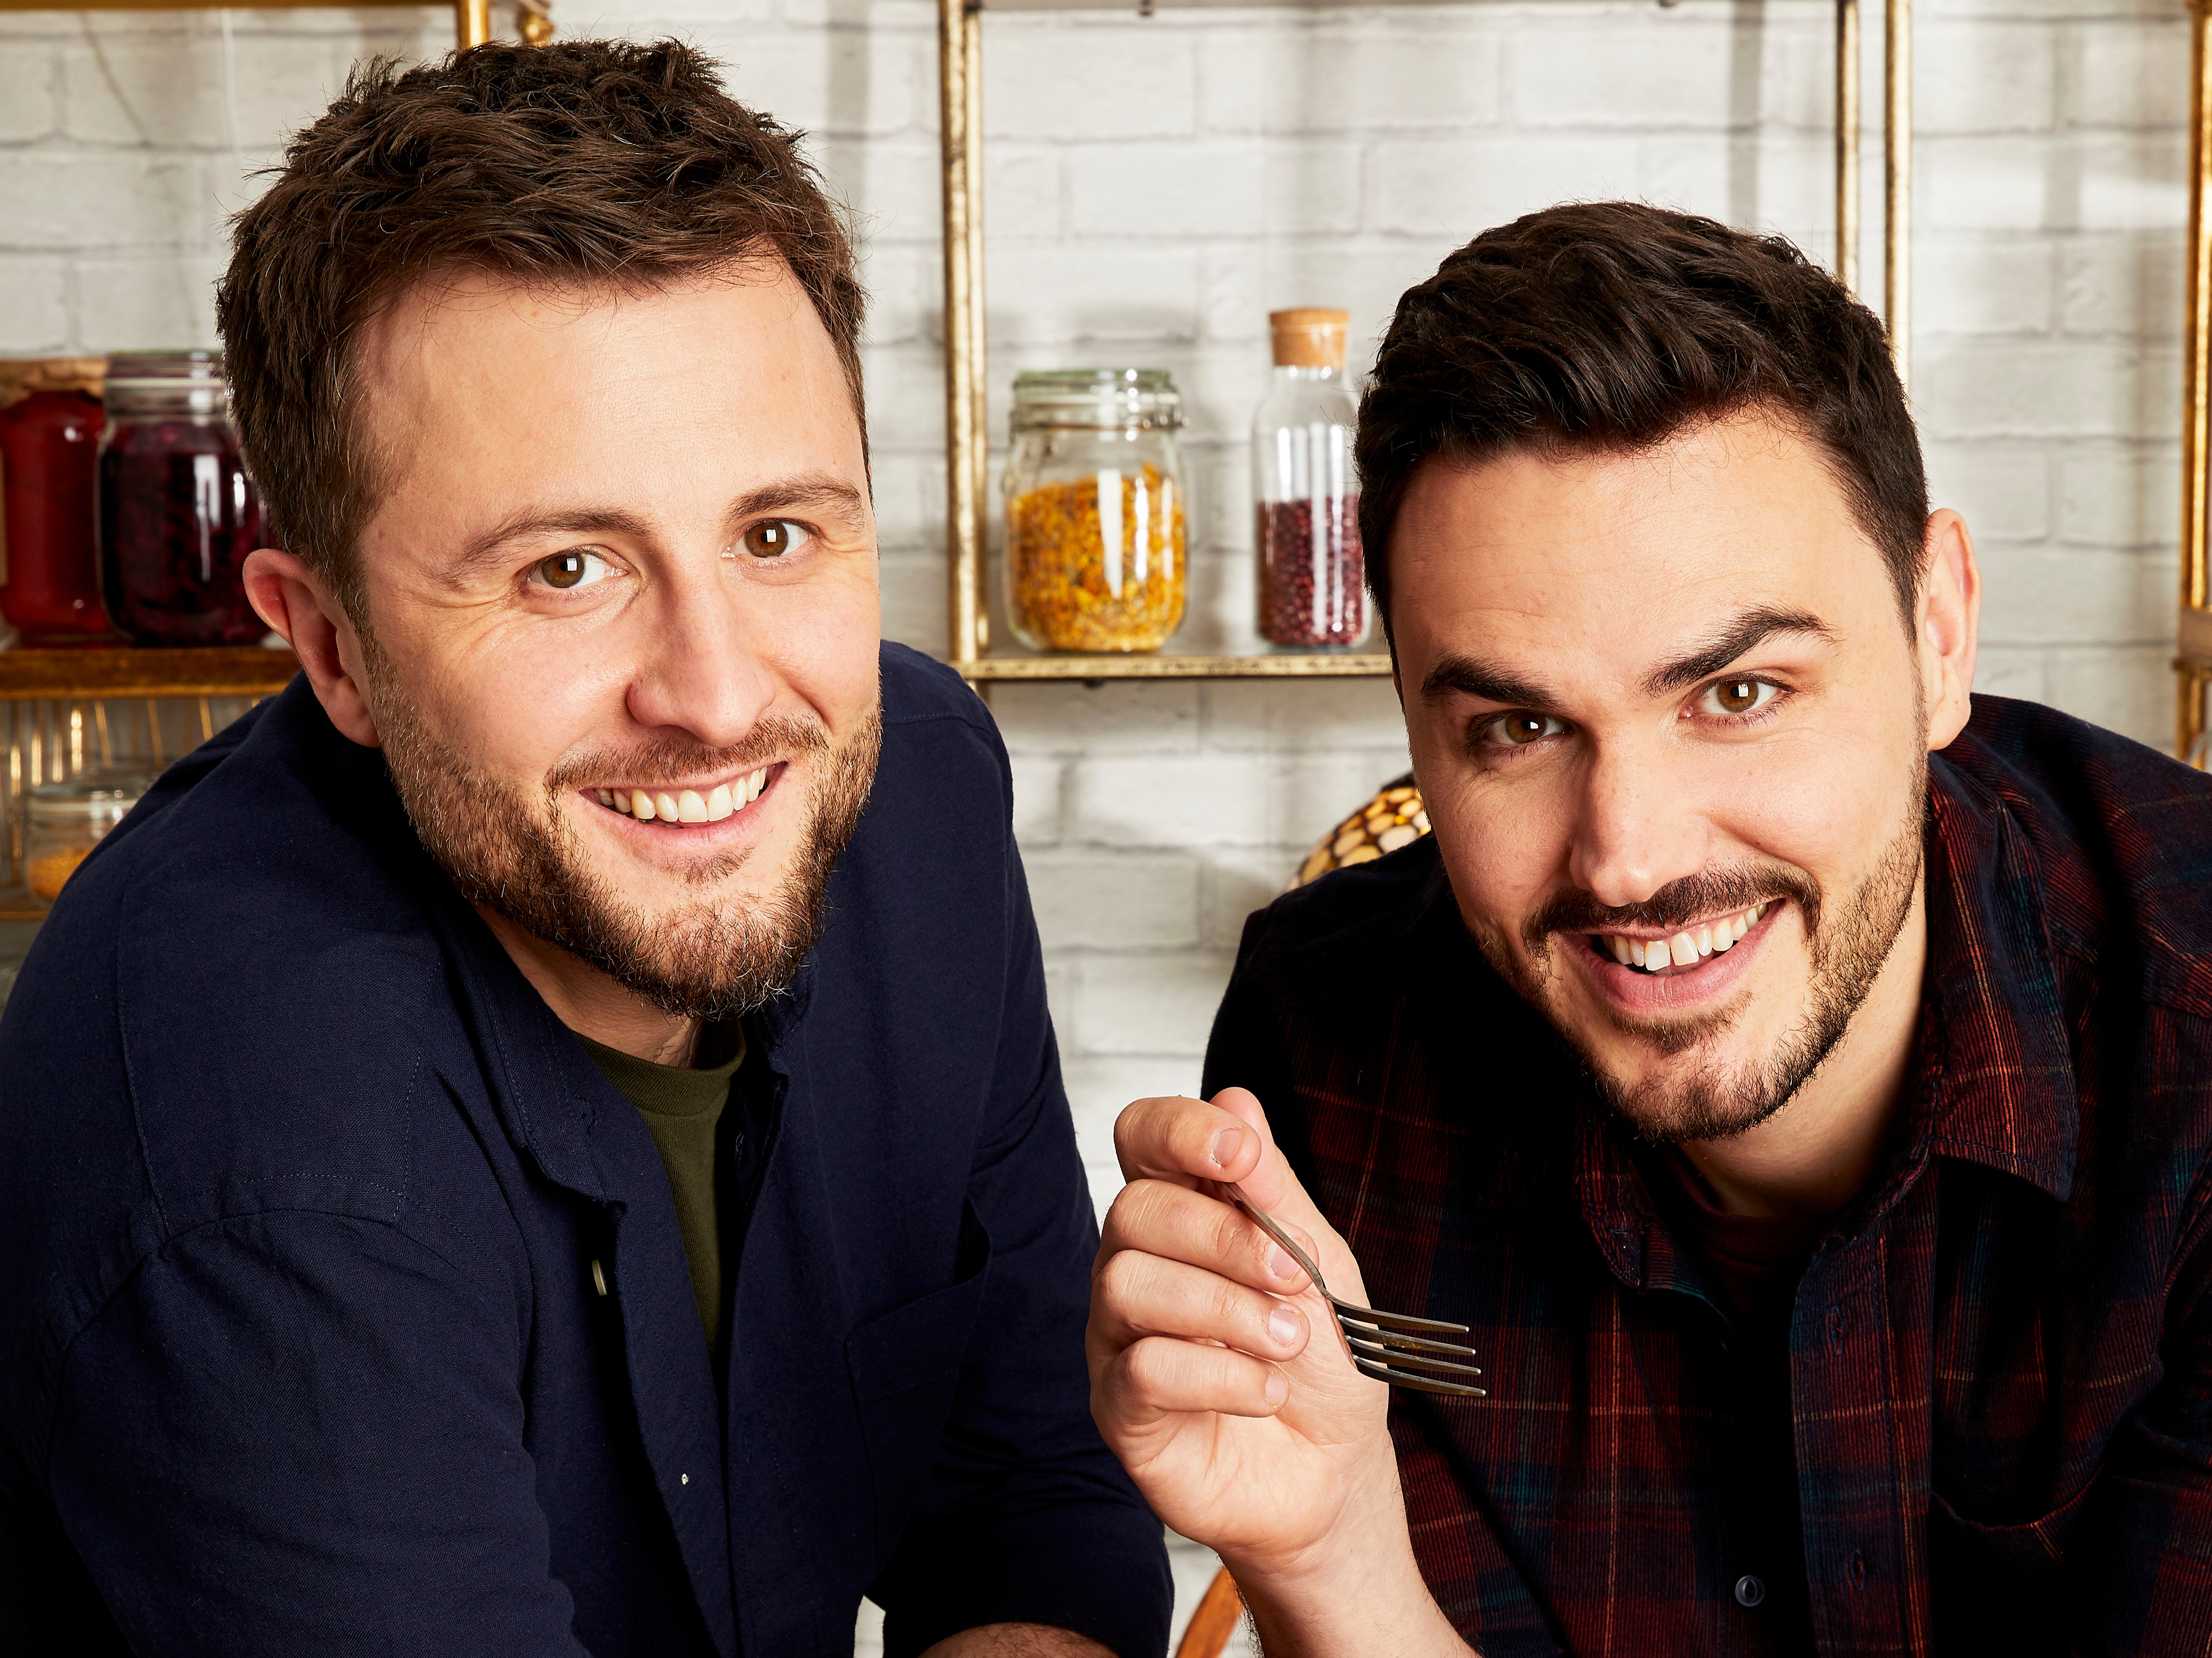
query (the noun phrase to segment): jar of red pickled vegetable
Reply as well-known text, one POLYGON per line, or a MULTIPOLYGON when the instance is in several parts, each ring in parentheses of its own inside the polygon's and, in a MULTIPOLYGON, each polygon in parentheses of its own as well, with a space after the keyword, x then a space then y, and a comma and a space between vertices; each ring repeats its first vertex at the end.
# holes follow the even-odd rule
POLYGON ((1137 368, 1024 372, 1017 378, 1005 485, 1007 499, 1006 599, 1009 623, 1017 637, 1034 648, 1087 653, 1150 651, 1165 642, 1183 618, 1187 589, 1187 504, 1180 449, 1181 399, 1167 372, 1137 368))
POLYGON ((99 395, 103 363, 96 358, 49 360, 0 364, 0 615, 16 629, 24 644, 40 647, 112 644, 115 637, 101 605, 94 517, 96 453, 105 417, 99 395))
POLYGON ((1254 418, 1254 443, 1259 631, 1271 644, 1297 647, 1343 647, 1360 643, 1367 630, 1363 556, 1358 523, 1358 490, 1351 461, 1358 407, 1343 379, 1349 313, 1339 309, 1305 307, 1270 313, 1274 381, 1254 418))
POLYGON ((149 646, 214 646, 257 643, 267 631, 246 598, 241 571, 246 555, 271 540, 258 494, 244 470, 228 411, 228 392, 219 353, 120 354, 111 360, 106 387, 109 416, 99 461, 99 530, 104 594, 113 622, 136 643, 149 646))

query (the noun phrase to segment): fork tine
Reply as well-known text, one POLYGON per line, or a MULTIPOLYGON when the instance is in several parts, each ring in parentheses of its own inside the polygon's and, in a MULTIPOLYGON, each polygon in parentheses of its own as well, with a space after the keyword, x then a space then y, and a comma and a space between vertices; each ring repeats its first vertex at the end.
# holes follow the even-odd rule
MULTIPOLYGON (((1364 1357, 1388 1365, 1416 1369, 1419 1370, 1480 1376, 1484 1374, 1480 1368, 1453 1363, 1424 1355, 1402 1353, 1356 1339, 1349 1339, 1356 1357, 1364 1357)), ((1473 1357, 1470 1351, 1462 1356, 1473 1357)))
POLYGON ((1449 1333, 1467 1333, 1470 1327, 1462 1324, 1382 1312, 1346 1302, 1330 1296, 1328 1299, 1340 1315, 1372 1323, 1384 1329, 1403 1332, 1435 1332, 1449 1333))
POLYGON ((1432 1351, 1443 1354, 1472 1355, 1476 1349, 1465 1344, 1443 1342, 1362 1324, 1340 1316, 1339 1321, 1349 1336, 1359 1336, 1381 1345, 1413 1351, 1432 1351))
POLYGON ((1454 1396, 1488 1397, 1488 1389, 1431 1379, 1398 1371, 1373 1361, 1355 1357, 1353 1363, 1364 1374, 1390 1385, 1409 1389, 1454 1396))

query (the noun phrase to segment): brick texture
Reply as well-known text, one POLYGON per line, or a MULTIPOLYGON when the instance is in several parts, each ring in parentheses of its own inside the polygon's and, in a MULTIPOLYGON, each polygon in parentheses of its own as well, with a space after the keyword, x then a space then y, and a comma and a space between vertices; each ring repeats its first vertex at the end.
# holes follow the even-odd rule
MULTIPOLYGON (((1627 193, 1788 234, 1827 260, 1831 9, 1822 0, 1503 3, 1332 9, 988 14, 984 32, 994 433, 1004 435, 1009 380, 1019 367, 1105 363, 1169 367, 1187 395, 1195 539, 1188 645, 1233 650, 1252 641, 1246 424, 1266 375, 1265 311, 1297 302, 1348 306, 1358 370, 1400 293, 1478 228, 1562 198, 1627 193)), ((2050 701, 2153 744, 2169 741, 2186 66, 2185 31, 2165 0, 1923 0, 1918 45, 1917 402, 1938 501, 1966 512, 1988 567, 1983 686, 2050 701)), ((992 701, 1014 757, 1017 817, 1044 933, 1069 1084, 1101 1208, 1115 1190, 1111 1118, 1135 1094, 1194 1087, 1206 1022, 1246 912, 1276 891, 1309 842, 1405 761, 1387 685, 999 687, 992 701)), ((37 351, 209 343, 223 224, 293 123, 319 109, 360 56, 431 54, 449 39, 439 13, 234 12, 228 49, 216 14, 7 14, 0 30, 0 350, 37 351)), ((860 218, 874 310, 866 361, 883 538, 886 630, 927 649, 944 644, 934 7, 918 0, 618 0, 565 16, 576 28, 695 39, 726 61, 735 91, 810 131, 816 157, 860 218)), ((1862 270, 1879 289, 1879 131, 1869 130, 1862 270)), ((1869 119, 1878 108, 1880 27, 1868 27, 1869 119)))

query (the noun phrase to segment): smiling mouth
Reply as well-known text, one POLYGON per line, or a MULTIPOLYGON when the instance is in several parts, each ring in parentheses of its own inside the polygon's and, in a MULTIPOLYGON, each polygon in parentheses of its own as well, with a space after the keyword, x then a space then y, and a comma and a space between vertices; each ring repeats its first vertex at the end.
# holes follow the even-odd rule
POLYGON ((1717 955, 1727 952, 1759 922, 1776 901, 1771 900, 1741 911, 1699 923, 1662 938, 1647 939, 1619 933, 1592 933, 1585 935, 1593 949, 1601 957, 1609 956, 1621 965, 1646 975, 1673 976, 1692 971, 1717 955))
POLYGON ((721 823, 758 799, 785 768, 785 762, 776 762, 716 783, 707 788, 592 788, 585 791, 604 808, 640 822, 662 822, 679 825, 721 823))

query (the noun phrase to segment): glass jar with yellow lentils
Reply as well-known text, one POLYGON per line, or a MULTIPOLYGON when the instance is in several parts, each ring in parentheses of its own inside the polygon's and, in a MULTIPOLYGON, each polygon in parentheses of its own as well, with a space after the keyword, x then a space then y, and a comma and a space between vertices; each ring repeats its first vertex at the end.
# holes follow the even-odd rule
POLYGON ((1181 399, 1166 371, 1140 369, 1082 369, 1024 373, 1016 380, 1006 487, 1007 501, 1006 610, 1013 633, 1032 648, 1082 653, 1155 650, 1171 635, 1183 617, 1187 587, 1188 513, 1178 433, 1182 424, 1181 399))

